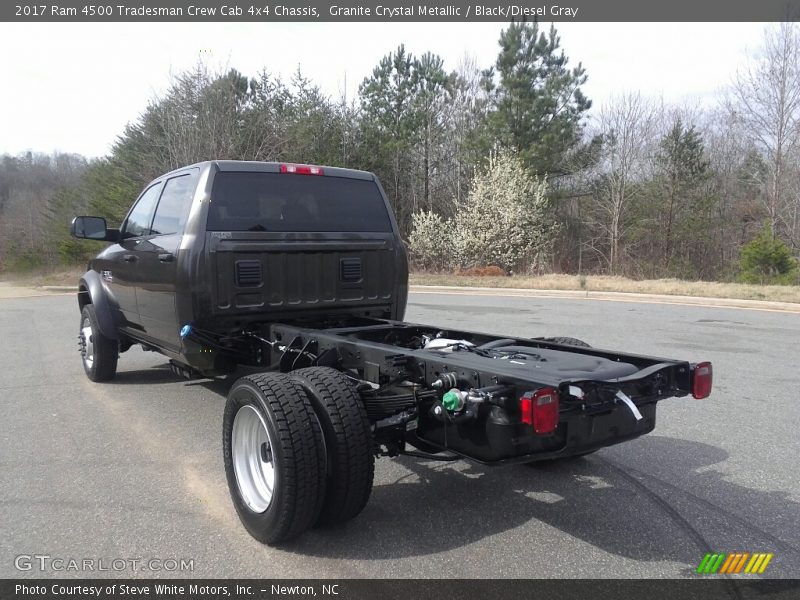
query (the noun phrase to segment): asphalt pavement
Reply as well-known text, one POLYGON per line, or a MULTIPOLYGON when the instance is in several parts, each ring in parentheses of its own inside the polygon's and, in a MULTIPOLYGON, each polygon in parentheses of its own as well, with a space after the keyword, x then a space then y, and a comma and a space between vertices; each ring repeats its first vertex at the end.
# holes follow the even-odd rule
POLYGON ((603 348, 714 363, 715 390, 709 400, 675 399, 660 402, 655 433, 573 461, 537 467, 484 468, 465 463, 438 463, 407 458, 378 460, 373 495, 360 517, 340 527, 313 531, 279 549, 257 544, 239 523, 228 496, 221 454, 221 420, 229 381, 182 381, 172 374, 164 357, 135 348, 121 356, 117 378, 109 384, 93 384, 83 374, 77 349, 78 309, 74 295, 0 299, 0 577, 80 576, 190 577, 691 577, 706 552, 774 552, 765 577, 796 577, 800 564, 799 371, 800 316, 766 311, 590 300, 413 293, 407 315, 409 321, 515 336, 573 336, 603 348), (95 570, 68 571, 69 559, 94 561, 95 570), (171 560, 191 562, 192 571, 174 571, 171 560))

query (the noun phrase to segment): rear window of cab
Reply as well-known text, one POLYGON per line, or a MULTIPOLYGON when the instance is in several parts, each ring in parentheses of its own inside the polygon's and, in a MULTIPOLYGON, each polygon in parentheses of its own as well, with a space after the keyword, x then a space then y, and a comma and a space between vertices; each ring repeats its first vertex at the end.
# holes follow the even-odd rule
POLYGON ((211 231, 331 232, 377 232, 388 233, 392 231, 391 222, 383 197, 375 181, 350 178, 284 173, 244 172, 219 172, 214 177, 207 227, 211 231))

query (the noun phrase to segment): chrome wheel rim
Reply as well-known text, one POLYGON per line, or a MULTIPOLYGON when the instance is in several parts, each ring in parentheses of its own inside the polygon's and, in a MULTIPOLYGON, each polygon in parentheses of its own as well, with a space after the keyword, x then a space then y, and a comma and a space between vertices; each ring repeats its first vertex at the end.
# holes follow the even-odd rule
POLYGON ((275 467, 272 451, 273 445, 264 419, 260 412, 252 405, 245 405, 239 409, 234 419, 231 442, 233 467, 240 495, 250 510, 257 513, 264 513, 269 506, 274 493, 275 481, 275 467))
POLYGON ((93 336, 91 324, 88 318, 84 318, 82 321, 79 335, 80 347, 80 351, 84 365, 88 369, 92 369, 94 357, 93 336))

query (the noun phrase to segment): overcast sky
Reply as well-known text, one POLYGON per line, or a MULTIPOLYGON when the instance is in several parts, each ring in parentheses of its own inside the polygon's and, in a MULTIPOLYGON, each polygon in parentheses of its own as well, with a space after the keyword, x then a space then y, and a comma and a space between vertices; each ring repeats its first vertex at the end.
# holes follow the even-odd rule
MULTIPOLYGON (((250 76, 265 68, 288 79, 298 67, 329 94, 339 97, 346 78, 349 97, 382 56, 402 43, 416 55, 429 50, 442 56, 447 70, 454 69, 465 54, 473 55, 482 68, 493 64, 498 51, 497 40, 503 23, 442 24, 404 23, 201 24, 191 23, 121 24, 0 23, 0 153, 16 154, 27 150, 76 152, 89 156, 103 156, 127 122, 137 119, 150 98, 166 89, 170 74, 193 66, 202 54, 211 65, 233 67, 250 76)), ((673 102, 712 102, 714 94, 729 82, 747 54, 760 46, 764 23, 671 23, 648 24, 561 23, 557 25, 570 64, 582 62, 590 78, 584 90, 598 107, 616 93, 635 90, 673 102)))

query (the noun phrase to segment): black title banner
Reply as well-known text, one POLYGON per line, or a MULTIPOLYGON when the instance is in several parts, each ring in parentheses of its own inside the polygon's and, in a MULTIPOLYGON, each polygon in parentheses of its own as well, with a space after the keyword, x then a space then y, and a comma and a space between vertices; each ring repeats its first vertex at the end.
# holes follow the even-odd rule
POLYGON ((720 577, 682 580, 398 580, 198 580, 175 579, 149 580, 120 579, 0 580, 0 597, 4 600, 31 600, 127 599, 156 600, 181 599, 193 600, 218 599, 243 600, 480 600, 525 600, 530 599, 565 600, 615 600, 619 599, 676 600, 688 599, 707 600, 747 600, 751 599, 794 600, 800 596, 799 580, 729 579, 720 577))
POLYGON ((39 22, 154 22, 161 21, 216 22, 234 21, 245 22, 394 22, 467 22, 523 20, 609 22, 679 21, 690 22, 776 21, 797 20, 800 16, 800 0, 667 0, 653 2, 638 0, 570 0, 545 2, 541 0, 516 1, 490 0, 461 2, 389 0, 322 2, 318 0, 293 0, 286 3, 254 0, 190 0, 146 2, 142 0, 111 0, 106 4, 72 0, 0 2, 0 21, 39 22))

